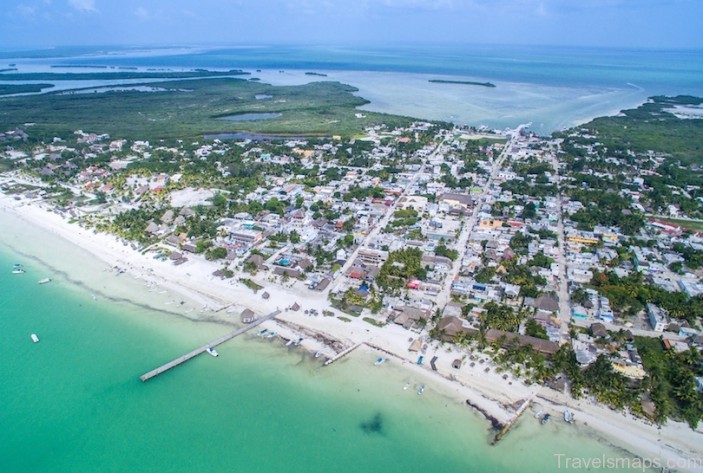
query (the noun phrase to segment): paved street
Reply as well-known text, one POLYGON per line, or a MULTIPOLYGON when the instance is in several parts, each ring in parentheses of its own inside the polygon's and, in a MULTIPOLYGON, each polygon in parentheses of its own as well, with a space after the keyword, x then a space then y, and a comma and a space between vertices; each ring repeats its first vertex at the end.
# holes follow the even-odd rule
POLYGON ((443 308, 450 300, 452 282, 457 278, 461 268, 461 263, 469 240, 477 223, 479 213, 484 204, 493 184, 495 177, 500 170, 507 157, 510 156, 510 151, 524 125, 521 125, 512 132, 510 140, 506 142, 506 145, 498 158, 494 160, 489 178, 477 200, 470 217, 464 224, 460 235, 454 247, 459 251, 459 257, 453 263, 452 267, 445 280, 442 290, 436 298, 438 308, 443 308))

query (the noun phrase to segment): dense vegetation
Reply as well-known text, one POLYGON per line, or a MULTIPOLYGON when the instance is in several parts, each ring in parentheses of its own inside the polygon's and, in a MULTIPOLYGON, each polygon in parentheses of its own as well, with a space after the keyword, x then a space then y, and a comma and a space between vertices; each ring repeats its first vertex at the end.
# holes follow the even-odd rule
POLYGON ((629 200, 613 192, 604 192, 600 190, 592 190, 572 189, 567 192, 573 200, 580 202, 585 206, 570 217, 572 221, 577 222, 579 228, 585 230, 592 230, 596 225, 611 226, 619 227, 624 234, 631 235, 639 231, 644 224, 644 217, 631 211, 629 200))
POLYGON ((410 124, 410 119, 365 111, 363 118, 355 117, 356 107, 363 105, 368 101, 353 95, 355 88, 335 82, 320 82, 299 86, 277 87, 261 83, 229 78, 206 79, 160 82, 159 87, 169 90, 151 92, 127 91, 87 94, 48 94, 0 98, 0 129, 12 129, 24 123, 34 123, 30 135, 33 139, 49 141, 55 136, 67 137, 79 129, 99 133, 108 133, 114 137, 139 140, 178 139, 201 139, 205 133, 233 133, 244 132, 286 136, 354 136, 368 126, 382 123, 392 126, 410 124), (227 114, 278 112, 280 117, 269 120, 232 122, 216 119, 227 114), (256 96, 262 94, 273 96, 268 100, 257 100, 256 96))
POLYGON ((71 80, 75 81, 112 80, 157 79, 181 79, 211 77, 217 77, 239 75, 248 75, 249 73, 238 70, 220 71, 194 70, 196 71, 143 72, 139 71, 99 72, 60 73, 46 72, 35 72, 4 74, 0 74, 0 81, 56 81, 71 80))
POLYGON ((521 312, 516 312, 512 307, 505 305, 496 303, 491 301, 485 304, 486 312, 481 317, 482 327, 513 332, 517 332, 519 326, 521 322, 525 317, 525 313, 521 312))
POLYGON ((622 115, 598 118, 581 127, 597 136, 597 140, 610 150, 629 148, 636 152, 652 151, 671 154, 675 157, 687 161, 696 161, 703 152, 703 119, 680 119, 668 111, 678 105, 701 105, 703 99, 688 96, 666 97, 658 96, 634 110, 624 110, 622 115))
POLYGON ((53 87, 53 85, 48 83, 30 84, 0 84, 0 95, 5 95, 25 93, 30 93, 41 92, 43 89, 53 87))
POLYGON ((634 315, 645 307, 646 303, 650 302, 667 310, 671 317, 687 320, 690 324, 696 324, 703 316, 703 297, 699 296, 691 298, 682 292, 669 292, 656 285, 644 281, 641 273, 635 273, 626 277, 620 277, 612 272, 600 273, 596 270, 593 277, 592 284, 604 295, 608 298, 613 308, 617 309, 627 315, 634 315))
POLYGON ((382 288, 391 291, 396 291, 405 286, 409 280, 414 278, 423 279, 426 277, 426 270, 422 265, 422 258, 423 254, 421 250, 417 248, 408 248, 402 250, 391 252, 382 266, 378 277, 375 282, 382 288))
POLYGON ((703 368, 701 368, 701 355, 694 347, 679 354, 672 350, 664 351, 661 341, 657 339, 637 337, 636 344, 645 368, 649 374, 646 385, 649 389, 649 394, 656 407, 655 421, 662 422, 670 417, 687 421, 691 427, 695 428, 703 417, 703 393, 696 391, 695 377, 703 375, 703 368))

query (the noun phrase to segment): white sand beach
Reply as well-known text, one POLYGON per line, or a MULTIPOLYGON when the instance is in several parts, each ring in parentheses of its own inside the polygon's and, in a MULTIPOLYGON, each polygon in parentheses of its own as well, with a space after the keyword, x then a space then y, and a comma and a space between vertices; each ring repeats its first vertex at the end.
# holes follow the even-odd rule
POLYGON ((126 274, 150 286, 158 293, 165 292, 164 301, 174 293, 187 304, 169 306, 171 311, 181 311, 190 318, 214 319, 231 324, 240 324, 240 312, 247 307, 259 316, 265 315, 279 308, 283 311, 276 321, 265 322, 263 326, 285 338, 304 337, 303 346, 311 352, 321 351, 327 359, 346 348, 363 343, 359 350, 374 350, 381 356, 390 358, 413 374, 427 379, 428 389, 440 390, 461 403, 468 401, 489 416, 504 424, 512 417, 518 404, 533 395, 540 408, 560 418, 566 407, 572 411, 579 426, 587 425, 607 442, 643 458, 656 458, 676 471, 703 471, 701 448, 703 444, 703 430, 692 431, 686 424, 671 422, 661 428, 593 403, 588 399, 578 400, 544 387, 526 385, 510 376, 504 378, 489 361, 476 359, 474 365, 467 359, 459 370, 451 366, 453 360, 464 357, 467 352, 436 342, 428 342, 424 365, 416 364, 418 353, 408 351, 410 341, 419 335, 395 325, 378 328, 357 317, 347 321, 321 315, 326 310, 342 315, 330 307, 325 297, 304 287, 300 283, 285 288, 266 281, 259 277, 255 279, 271 296, 266 300, 234 279, 226 281, 211 275, 216 265, 196 255, 180 266, 146 256, 113 236, 97 233, 72 224, 40 202, 0 194, 0 212, 28 223, 37 229, 37 238, 41 240, 41 232, 48 232, 58 236, 90 253, 110 267, 120 267, 126 274), (430 369, 429 360, 437 355, 437 373, 430 369), (296 303, 302 307, 299 311, 284 310, 296 303), (312 316, 305 313, 306 309, 316 309, 319 315, 312 316))

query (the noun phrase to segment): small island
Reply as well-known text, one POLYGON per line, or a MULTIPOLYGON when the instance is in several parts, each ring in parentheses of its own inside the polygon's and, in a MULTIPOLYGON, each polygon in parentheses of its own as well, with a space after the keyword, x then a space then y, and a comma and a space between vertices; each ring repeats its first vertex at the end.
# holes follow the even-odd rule
POLYGON ((429 81, 430 83, 451 84, 471 85, 487 87, 495 89, 496 85, 490 82, 463 81, 455 80, 431 79, 429 81))

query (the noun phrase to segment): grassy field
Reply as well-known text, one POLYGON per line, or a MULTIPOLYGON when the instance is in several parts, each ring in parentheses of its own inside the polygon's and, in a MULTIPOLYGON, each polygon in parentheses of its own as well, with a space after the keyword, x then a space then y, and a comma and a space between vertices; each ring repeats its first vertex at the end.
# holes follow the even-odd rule
POLYGON ((689 220, 669 218, 653 217, 660 221, 672 224, 677 225, 685 229, 695 232, 703 232, 703 220, 689 220))
POLYGON ((114 137, 133 139, 201 139, 204 133, 231 133, 244 132, 296 136, 355 136, 367 126, 375 124, 404 125, 410 122, 407 118, 364 111, 363 118, 356 118, 356 108, 368 102, 352 94, 358 89, 335 82, 320 82, 299 86, 273 86, 263 83, 232 78, 206 79, 159 82, 159 87, 168 91, 146 92, 128 91, 82 94, 50 94, 16 97, 0 97, 0 130, 10 129, 28 122, 36 124, 28 130, 32 138, 49 139, 54 136, 67 136, 79 128, 87 132, 108 133, 114 137), (244 113, 281 113, 280 117, 268 120, 232 122, 217 117, 244 113), (258 100, 256 95, 272 97, 258 100))

